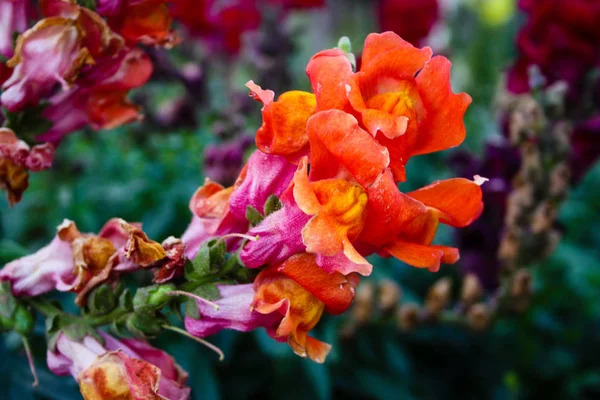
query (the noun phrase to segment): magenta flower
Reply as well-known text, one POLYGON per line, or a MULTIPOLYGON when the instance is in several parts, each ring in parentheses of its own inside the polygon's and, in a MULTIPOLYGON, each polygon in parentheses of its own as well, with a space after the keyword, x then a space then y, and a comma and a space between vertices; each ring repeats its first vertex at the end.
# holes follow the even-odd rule
POLYGON ((262 211, 267 198, 271 195, 281 196, 292 180, 297 167, 289 162, 284 158, 279 156, 269 155, 256 150, 249 159, 246 167, 246 171, 241 173, 246 175, 241 183, 234 191, 229 200, 230 212, 239 218, 245 218, 247 206, 251 206, 260 211, 262 211))
POLYGON ((273 314, 262 314, 252 310, 251 307, 255 293, 253 284, 245 284, 241 285, 216 285, 219 291, 220 299, 215 301, 214 304, 204 301, 197 301, 200 319, 195 319, 188 316, 185 320, 185 324, 186 330, 196 337, 205 337, 216 333, 224 329, 231 329, 245 332, 262 327, 269 329, 274 328, 281 319, 281 317, 273 314), (218 305, 218 309, 214 305, 218 305))
POLYGON ((253 242, 248 242, 240 253, 240 258, 247 268, 256 268, 266 265, 279 265, 293 255, 302 252, 306 249, 302 239, 302 230, 311 217, 300 210, 293 199, 294 198, 287 199, 288 195, 283 197, 283 208, 273 213, 266 218, 257 226, 249 230, 248 234, 252 236, 258 236, 258 240, 253 242))
MULTIPOLYGON (((296 167, 282 157, 265 154, 255 150, 232 187, 226 188, 208 179, 196 192, 190 201, 190 209, 194 215, 192 222, 182 237, 183 242, 187 244, 186 255, 190 258, 194 256, 202 243, 210 237, 224 235, 232 233, 247 233, 249 226, 246 216, 247 207, 252 206, 262 213, 266 200, 272 195, 281 196, 290 183, 296 167)), ((236 239, 229 239, 228 244, 229 248, 234 248, 241 243, 236 239)))

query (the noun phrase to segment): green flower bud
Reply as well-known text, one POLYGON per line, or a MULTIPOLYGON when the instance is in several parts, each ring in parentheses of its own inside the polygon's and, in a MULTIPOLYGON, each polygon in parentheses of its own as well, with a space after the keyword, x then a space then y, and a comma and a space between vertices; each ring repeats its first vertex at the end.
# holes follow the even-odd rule
POLYGON ((167 306, 173 297, 166 294, 176 289, 173 284, 165 284, 163 285, 154 285, 138 289, 133 299, 133 309, 137 312, 147 312, 159 310, 167 306))

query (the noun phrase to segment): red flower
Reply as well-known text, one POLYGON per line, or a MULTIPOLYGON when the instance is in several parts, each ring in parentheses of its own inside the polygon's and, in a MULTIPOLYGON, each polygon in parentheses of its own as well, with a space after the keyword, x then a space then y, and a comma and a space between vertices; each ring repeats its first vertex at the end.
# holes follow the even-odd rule
POLYGON ((384 31, 393 31, 407 41, 417 46, 423 39, 427 37, 431 29, 437 20, 439 11, 438 0, 380 0, 378 6, 377 13, 381 30, 384 31))
POLYGON ((600 17, 600 5, 597 1, 589 0, 575 0, 566 2, 557 0, 522 0, 519 4, 523 10, 529 14, 527 22, 518 35, 517 42, 519 57, 514 66, 510 69, 508 77, 508 89, 515 93, 521 93, 529 91, 528 67, 535 65, 539 67, 548 84, 561 80, 566 81, 570 86, 571 92, 576 98, 576 92, 580 87, 587 73, 595 66, 599 59, 598 48, 600 44, 600 34, 596 24, 600 17))

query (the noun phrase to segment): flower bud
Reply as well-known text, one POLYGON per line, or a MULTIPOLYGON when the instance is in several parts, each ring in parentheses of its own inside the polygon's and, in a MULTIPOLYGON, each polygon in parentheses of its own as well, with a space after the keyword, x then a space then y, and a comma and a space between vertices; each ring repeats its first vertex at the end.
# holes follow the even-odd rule
POLYGON ((162 285, 154 285, 138 289, 133 299, 133 306, 135 311, 150 311, 159 310, 168 305, 172 298, 168 293, 176 289, 173 284, 164 284, 162 285))
POLYGON ((451 293, 452 283, 451 279, 447 277, 439 280, 431 287, 427 295, 425 306, 428 312, 436 317, 438 315, 445 309, 449 302, 451 293))
POLYGON ((487 328, 490 322, 491 316, 490 310, 486 304, 482 303, 477 303, 470 308, 468 312, 468 321, 471 328, 476 331, 482 331, 487 328))
POLYGON ((469 305, 474 303, 480 299, 483 293, 483 289, 479 281, 478 277, 474 274, 469 274, 464 277, 463 284, 461 294, 461 298, 462 302, 469 305))
POLYGON ((401 289, 397 283, 391 280, 387 279, 380 282, 379 286, 378 299, 378 308, 384 313, 391 311, 397 306, 402 294, 401 289))
POLYGON ((417 304, 412 303, 401 305, 397 313, 397 321, 399 329, 404 331, 408 331, 414 329, 417 325, 419 321, 419 308, 417 304))

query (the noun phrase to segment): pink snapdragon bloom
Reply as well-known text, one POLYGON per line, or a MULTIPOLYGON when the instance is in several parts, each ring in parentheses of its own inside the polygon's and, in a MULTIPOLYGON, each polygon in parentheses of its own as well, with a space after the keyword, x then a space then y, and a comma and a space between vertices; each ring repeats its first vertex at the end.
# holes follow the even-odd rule
POLYGON ((9 67, 14 68, 12 75, 2 86, 3 93, 0 97, 0 101, 9 111, 16 112, 22 110, 27 104, 37 104, 41 98, 49 94, 58 82, 66 90, 84 65, 94 63, 89 50, 81 45, 85 34, 75 20, 59 17, 42 19, 33 27, 20 36, 17 42, 14 56, 6 63, 9 67))
POLYGON ((0 158, 7 158, 17 165, 24 167, 29 170, 34 171, 41 171, 49 168, 52 164, 54 152, 54 147, 48 143, 41 144, 31 147, 26 143, 18 138, 14 132, 7 128, 0 128, 0 158))
POLYGON ((282 208, 268 216, 258 225, 248 231, 249 235, 258 237, 258 240, 248 242, 240 253, 240 258, 246 267, 251 268, 257 268, 266 265, 278 265, 293 255, 305 251, 306 247, 303 242, 301 231, 308 222, 311 217, 300 210, 294 200, 290 190, 281 199, 283 204, 282 208))
POLYGON ((12 130, 7 128, 0 128, 0 189, 6 189, 8 201, 11 206, 20 201, 23 193, 27 188, 29 183, 29 171, 39 171, 44 170, 50 167, 52 163, 54 154, 54 146, 48 143, 36 145, 31 148, 28 144, 18 138, 12 130))
POLYGON ((103 282, 113 279, 120 274, 147 267, 161 267, 163 263, 174 262, 178 260, 171 260, 167 251, 159 244, 148 239, 137 224, 129 224, 119 218, 113 218, 107 222, 98 234, 82 234, 77 228, 74 222, 66 220, 58 227, 57 235, 51 243, 37 252, 6 264, 0 272, 0 281, 11 281, 13 294, 17 296, 36 296, 52 290, 77 292, 76 304, 84 304, 89 291, 103 282))
POLYGON ((251 206, 262 212, 265 203, 269 196, 273 194, 280 197, 284 191, 289 185, 293 177, 296 170, 296 166, 287 161, 284 157, 269 155, 257 150, 251 156, 248 161, 246 175, 242 182, 234 191, 229 200, 230 211, 238 218, 245 218, 247 206, 251 206))
POLYGON ((0 56, 9 58, 13 56, 13 32, 24 32, 28 26, 28 20, 32 15, 33 10, 31 5, 30 0, 0 0, 0 56))
POLYGON ((151 75, 153 68, 149 57, 140 49, 122 50, 116 57, 108 57, 100 59, 91 71, 81 75, 76 84, 71 89, 56 94, 49 100, 50 104, 43 112, 43 116, 53 123, 52 127, 45 133, 37 137, 38 140, 58 143, 65 135, 89 125, 95 130, 110 129, 141 119, 139 107, 125 99, 130 90, 141 86, 147 82, 151 75))
POLYGON ((266 315, 252 310, 251 306, 255 293, 253 284, 231 285, 224 285, 215 285, 219 291, 220 299, 213 302, 218 306, 218 310, 212 305, 206 302, 200 301, 197 302, 200 319, 196 319, 186 316, 185 323, 186 330, 196 337, 205 337, 215 334, 224 329, 231 329, 246 332, 262 327, 269 329, 274 328, 282 317, 274 315, 266 315))
MULTIPOLYGON (((203 242, 211 237, 225 235, 231 233, 247 233, 249 226, 246 216, 246 210, 249 205, 262 212, 266 201, 270 195, 281 196, 290 183, 297 167, 282 157, 265 154, 257 150, 252 155, 242 170, 233 186, 225 188, 219 184, 207 179, 204 185, 197 190, 190 201, 190 208, 194 216, 192 222, 181 238, 187 246, 186 255, 191 258, 197 253, 198 249, 203 242)), ((239 240, 230 240, 228 244, 232 249, 239 244, 239 240)))
POLYGON ((104 341, 104 346, 91 336, 87 336, 80 342, 69 339, 63 332, 57 340, 55 351, 48 349, 47 356, 48 368, 57 375, 72 375, 79 383, 81 392, 85 398, 115 398, 128 395, 133 399, 152 399, 167 398, 173 400, 184 400, 190 397, 190 388, 184 385, 188 374, 178 366, 170 355, 141 341, 132 339, 120 341, 100 331, 104 341))

